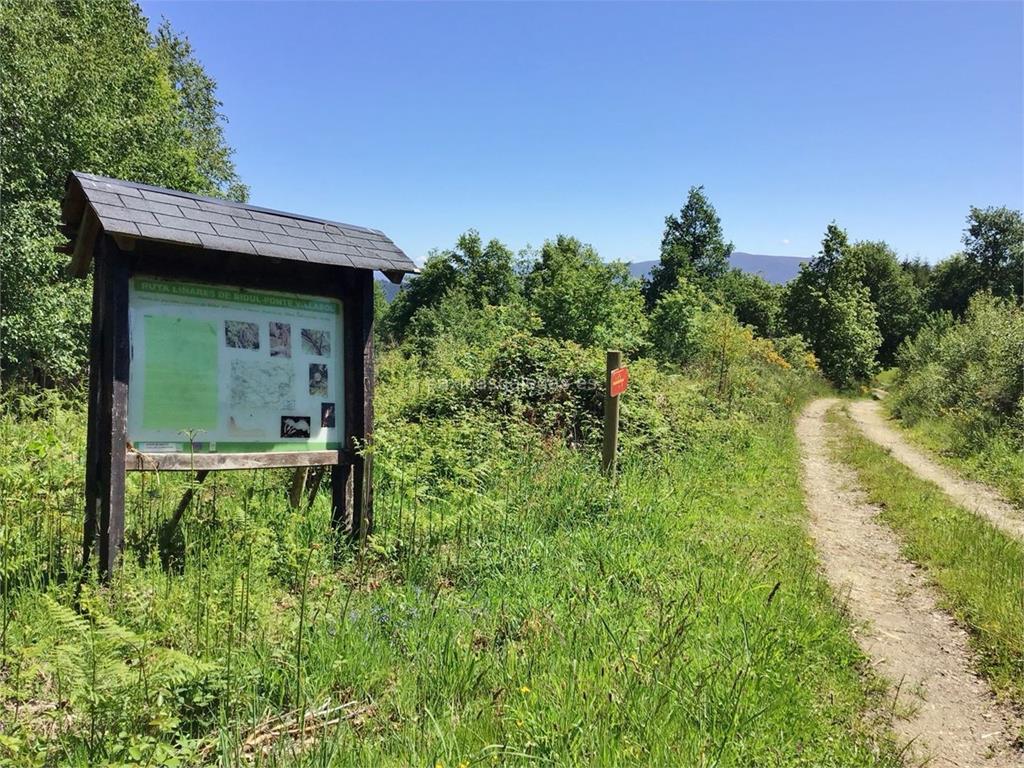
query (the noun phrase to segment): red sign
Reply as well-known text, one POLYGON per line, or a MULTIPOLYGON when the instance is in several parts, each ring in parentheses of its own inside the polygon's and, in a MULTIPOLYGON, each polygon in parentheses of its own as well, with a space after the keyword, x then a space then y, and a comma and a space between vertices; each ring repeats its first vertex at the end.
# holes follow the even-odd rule
POLYGON ((610 396, 615 397, 627 390, 629 379, 629 373, 627 367, 623 367, 612 370, 610 378, 610 396))

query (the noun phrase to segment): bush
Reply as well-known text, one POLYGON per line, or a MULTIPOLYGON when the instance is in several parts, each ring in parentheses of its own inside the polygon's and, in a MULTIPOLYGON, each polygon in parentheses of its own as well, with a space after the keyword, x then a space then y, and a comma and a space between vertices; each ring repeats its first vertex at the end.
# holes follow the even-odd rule
POLYGON ((710 307, 711 303, 698 287, 684 278, 680 278, 678 286, 658 300, 651 315, 649 336, 652 350, 658 359, 664 362, 680 364, 686 363, 696 354, 699 344, 696 334, 696 320, 701 311, 710 307))
POLYGON ((1011 301, 981 293, 972 298, 962 322, 954 322, 949 314, 934 315, 916 337, 902 346, 898 356, 900 372, 893 390, 892 405, 894 413, 911 424, 928 417, 949 417, 955 424, 962 450, 978 450, 994 439, 1007 438, 1021 450, 1024 445, 1024 309, 1011 301))

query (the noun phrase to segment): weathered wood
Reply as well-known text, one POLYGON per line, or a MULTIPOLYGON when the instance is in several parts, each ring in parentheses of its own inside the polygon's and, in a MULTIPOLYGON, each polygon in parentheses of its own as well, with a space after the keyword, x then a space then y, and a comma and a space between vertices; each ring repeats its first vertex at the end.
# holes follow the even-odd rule
POLYGON ((338 464, 340 452, 333 450, 313 451, 247 453, 222 453, 218 454, 196 453, 144 453, 129 449, 125 454, 127 471, 136 471, 243 470, 294 467, 303 467, 338 464))
POLYGON ((185 491, 170 519, 163 524, 160 531, 158 545, 161 561, 165 568, 169 567, 175 542, 181 521, 193 498, 196 491, 206 478, 208 474, 208 470, 201 470, 196 472, 194 480, 185 491))
POLYGON ((297 509, 301 506, 307 478, 308 474, 308 467, 302 467, 294 469, 292 476, 289 492, 289 504, 292 509, 297 509))
POLYGON ((82 222, 78 236, 76 240, 69 268, 70 275, 77 277, 86 277, 99 231, 99 221, 92 209, 86 204, 83 214, 82 222))
POLYGON ((107 263, 105 285, 106 305, 103 327, 103 372, 108 394, 103 405, 107 412, 104 422, 104 454, 100 465, 99 546, 100 565, 104 576, 109 578, 123 549, 124 529, 125 475, 125 447, 127 443, 127 407, 130 348, 128 317, 128 293, 129 267, 126 259, 109 236, 105 235, 100 239, 100 258, 107 263))
POLYGON ((137 240, 130 236, 118 234, 114 234, 113 237, 119 248, 124 252, 129 252, 134 251, 137 240))
POLYGON ((374 317, 372 272, 348 269, 343 286, 345 393, 345 415, 344 446, 350 449, 351 467, 337 467, 332 476, 332 519, 337 528, 346 532, 351 541, 358 542, 373 530, 372 463, 367 459, 372 448, 374 369, 373 325, 374 317))
POLYGON ((97 262, 94 270, 92 304, 92 322, 90 330, 89 357, 89 392, 88 396, 85 495, 85 504, 82 557, 83 569, 88 565, 97 534, 99 490, 98 481, 101 462, 101 415, 104 411, 103 401, 105 385, 103 371, 102 334, 105 288, 105 263, 97 262))
POLYGON ((356 458, 353 497, 358 500, 354 510, 353 528, 362 543, 373 530, 373 486, 372 482, 373 414, 373 402, 375 383, 374 314, 374 289, 372 272, 364 271, 358 273, 360 299, 357 303, 359 317, 357 354, 360 358, 361 387, 350 395, 361 404, 360 420, 356 426, 362 451, 356 458))
POLYGON ((614 475, 618 440, 619 416, 619 397, 611 395, 611 384, 612 372, 621 366, 622 355, 620 351, 614 350, 608 350, 606 354, 606 369, 604 411, 604 426, 602 450, 602 468, 608 475, 614 475))
POLYGON ((319 491, 325 472, 326 467, 322 465, 309 468, 309 473, 306 483, 306 503, 307 507, 312 506, 319 491))

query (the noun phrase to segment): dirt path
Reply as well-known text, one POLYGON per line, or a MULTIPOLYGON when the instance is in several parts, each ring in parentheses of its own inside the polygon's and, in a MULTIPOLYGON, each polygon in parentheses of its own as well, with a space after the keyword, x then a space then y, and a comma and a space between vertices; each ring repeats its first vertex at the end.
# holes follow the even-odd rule
POLYGON ((849 404, 848 409, 851 416, 865 436, 890 451, 891 455, 909 468, 920 477, 937 485, 958 504, 975 514, 986 518, 994 525, 1010 535, 1024 542, 1024 513, 1014 507, 988 487, 962 478, 953 471, 937 463, 923 452, 909 444, 888 422, 878 402, 869 400, 859 400, 849 404))
POLYGON ((839 400, 814 400, 801 415, 796 430, 801 446, 804 491, 811 514, 810 528, 830 583, 838 593, 847 597, 849 609, 860 625, 856 637, 877 671, 891 682, 897 712, 907 714, 894 722, 895 731, 910 745, 916 764, 947 767, 1020 768, 1024 755, 1012 745, 1024 723, 995 701, 987 684, 970 670, 971 663, 967 635, 937 605, 936 595, 923 572, 901 557, 895 533, 875 520, 878 509, 865 501, 852 470, 834 462, 830 450, 830 429, 824 417, 839 400))

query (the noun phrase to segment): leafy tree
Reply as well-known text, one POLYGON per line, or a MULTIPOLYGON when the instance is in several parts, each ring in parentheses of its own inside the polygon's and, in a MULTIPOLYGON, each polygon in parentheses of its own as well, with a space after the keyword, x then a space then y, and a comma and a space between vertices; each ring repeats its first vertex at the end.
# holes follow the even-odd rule
POLYGON ((991 207, 983 209, 971 206, 963 236, 964 251, 945 259, 933 268, 926 293, 928 306, 931 311, 948 311, 958 318, 965 313, 971 298, 976 292, 987 291, 996 296, 1015 298, 1019 303, 1024 295, 1024 219, 1021 212, 1004 207, 991 207))
POLYGON ((731 308, 738 321, 753 328, 758 335, 767 338, 774 336, 778 332, 781 314, 782 288, 767 281, 758 275, 749 274, 738 269, 731 269, 716 284, 717 295, 725 306, 731 308))
POLYGON ((876 354, 882 340, 877 327, 877 312, 865 283, 864 266, 860 259, 847 257, 850 248, 845 231, 833 223, 828 226, 819 254, 807 264, 802 265, 800 273, 789 287, 785 300, 785 315, 791 331, 800 334, 811 346, 826 376, 839 386, 847 386, 870 377, 876 371, 876 354))
POLYGON ((417 313, 424 309, 438 307, 445 298, 454 293, 464 294, 467 308, 479 309, 485 306, 499 306, 510 302, 519 295, 519 283, 513 268, 513 253, 495 238, 484 245, 477 230, 470 230, 459 237, 454 249, 431 252, 420 274, 409 280, 409 284, 392 301, 383 319, 385 337, 396 342, 403 341, 417 313))
POLYGON ((2 307, 0 365, 7 372, 44 382, 73 380, 83 368, 91 289, 87 281, 69 280, 65 273, 66 257, 52 252, 58 242, 59 204, 69 170, 82 170, 207 194, 245 196, 222 136, 213 80, 206 76, 187 43, 165 26, 154 40, 137 5, 129 0, 90 2, 83 0, 27 0, 0 4, 0 177, 0 303, 2 307))
POLYGON ((1004 207, 991 207, 983 209, 972 206, 967 221, 967 226, 963 236, 964 256, 973 266, 976 277, 976 290, 987 290, 997 296, 1021 298, 1024 291, 1024 219, 1021 212, 1004 207))
POLYGON ((164 19, 155 37, 155 50, 166 68, 172 84, 179 97, 179 118, 189 140, 189 147, 194 158, 196 168, 202 180, 200 189, 205 194, 243 201, 248 200, 248 189, 239 179, 231 158, 233 151, 226 142, 222 125, 228 120, 220 111, 222 104, 216 97, 216 82, 209 76, 196 58, 188 38, 174 32, 168 21, 164 19))
POLYGON ((925 292, 929 285, 934 267, 929 263, 916 256, 914 259, 907 259, 901 262, 900 267, 908 276, 915 287, 921 292, 925 292))
POLYGON ((702 186, 695 186, 690 189, 687 200, 678 215, 667 215, 665 222, 666 226, 662 241, 660 263, 653 268, 647 291, 647 302, 649 307, 653 307, 659 299, 678 285, 681 279, 695 277, 704 284, 712 283, 728 270, 728 258, 734 246, 724 240, 720 219, 704 192, 702 186))
POLYGON ((640 283, 632 278, 627 265, 621 262, 603 263, 593 248, 572 237, 561 235, 544 243, 539 258, 525 279, 525 291, 528 303, 540 319, 544 336, 573 341, 583 346, 614 346, 631 352, 640 346, 646 327, 640 283))
POLYGON ((876 310, 878 327, 882 340, 878 353, 878 362, 885 367, 893 365, 897 349, 903 340, 913 335, 920 326, 924 313, 921 292, 914 284, 910 275, 898 262, 895 252, 883 241, 861 241, 850 246, 846 257, 860 262, 857 268, 862 273, 862 283, 867 286, 871 301, 876 310))
POLYGON ((966 311, 972 295, 976 292, 978 284, 977 270, 973 262, 960 252, 940 262, 933 268, 926 292, 926 302, 929 310, 933 312, 947 311, 958 317, 962 316, 966 311))
POLYGON ((472 229, 459 237, 455 249, 447 252, 447 257, 451 262, 460 280, 461 286, 476 306, 501 305, 510 301, 519 289, 514 270, 514 253, 495 238, 484 245, 478 231, 472 229))
POLYGON ((701 313, 711 308, 711 303, 697 285, 684 279, 673 290, 661 297, 651 314, 649 336, 652 350, 657 358, 665 362, 680 364, 688 362, 699 350, 700 342, 698 321, 701 313))

